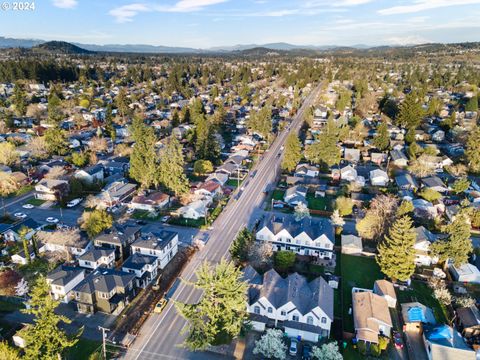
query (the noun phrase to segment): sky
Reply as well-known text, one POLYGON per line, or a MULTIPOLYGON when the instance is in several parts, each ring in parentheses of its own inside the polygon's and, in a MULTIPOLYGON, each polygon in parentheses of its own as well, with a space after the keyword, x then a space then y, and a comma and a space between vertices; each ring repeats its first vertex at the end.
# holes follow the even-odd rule
POLYGON ((0 36, 19 38, 50 40, 60 40, 88 44, 143 44, 201 48, 242 44, 261 44, 277 42, 286 42, 298 45, 402 45, 435 42, 445 43, 471 41, 480 41, 480 0, 252 0, 49 0, 36 0, 34 10, 13 11, 13 0, 6 0, 11 5, 9 10, 0 9, 0 36))

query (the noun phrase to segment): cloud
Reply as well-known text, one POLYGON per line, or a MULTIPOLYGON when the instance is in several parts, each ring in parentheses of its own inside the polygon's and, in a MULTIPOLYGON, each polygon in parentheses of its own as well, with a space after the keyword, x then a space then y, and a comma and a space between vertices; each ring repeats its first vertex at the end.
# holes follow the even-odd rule
POLYGON ((78 2, 77 0, 53 0, 53 4, 54 6, 59 8, 68 9, 73 8, 77 6, 78 2))
POLYGON ((454 6, 466 5, 475 4, 480 4, 480 0, 454 0, 456 1, 448 0, 416 0, 408 5, 396 6, 379 10, 378 13, 382 15, 391 15, 413 13, 439 8, 454 6))
POLYGON ((414 45, 421 44, 430 43, 431 41, 424 37, 416 35, 411 35, 407 36, 396 36, 388 38, 387 37, 387 42, 392 45, 414 45))
POLYGON ((142 12, 146 12, 151 10, 147 5, 139 3, 132 4, 126 5, 110 10, 109 14, 115 18, 117 22, 122 23, 129 22, 133 21, 133 17, 135 17, 138 13, 142 12))
POLYGON ((180 0, 172 7, 158 7, 158 11, 177 12, 189 12, 201 10, 202 8, 217 4, 223 3, 229 0, 180 0))

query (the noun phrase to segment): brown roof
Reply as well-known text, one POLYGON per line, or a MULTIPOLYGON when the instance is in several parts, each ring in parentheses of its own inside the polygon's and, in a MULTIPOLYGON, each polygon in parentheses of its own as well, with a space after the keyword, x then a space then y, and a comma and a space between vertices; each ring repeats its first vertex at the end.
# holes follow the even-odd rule
POLYGON ((160 192, 154 192, 146 196, 142 195, 138 196, 136 196, 132 199, 132 203, 144 204, 155 205, 163 202, 167 200, 168 200, 169 196, 167 194, 160 192))
POLYGON ((209 180, 202 184, 198 189, 202 189, 207 191, 211 193, 218 189, 220 186, 221 185, 217 182, 212 180, 209 180))
POLYGON ((385 296, 389 296, 394 299, 397 299, 394 287, 392 283, 386 280, 376 280, 375 283, 378 295, 385 296))
POLYGON ((387 302, 384 298, 371 292, 358 292, 352 294, 353 305, 353 315, 355 328, 357 332, 357 338, 378 343, 379 326, 379 322, 392 326, 390 314, 387 302))

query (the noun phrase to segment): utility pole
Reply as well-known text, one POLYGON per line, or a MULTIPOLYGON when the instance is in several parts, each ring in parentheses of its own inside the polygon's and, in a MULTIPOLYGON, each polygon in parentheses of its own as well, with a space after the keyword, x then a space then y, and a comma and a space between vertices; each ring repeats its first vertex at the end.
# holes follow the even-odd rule
POLYGON ((102 331, 102 345, 103 359, 105 360, 107 359, 106 348, 106 332, 111 330, 106 328, 105 328, 101 326, 97 327, 102 331))

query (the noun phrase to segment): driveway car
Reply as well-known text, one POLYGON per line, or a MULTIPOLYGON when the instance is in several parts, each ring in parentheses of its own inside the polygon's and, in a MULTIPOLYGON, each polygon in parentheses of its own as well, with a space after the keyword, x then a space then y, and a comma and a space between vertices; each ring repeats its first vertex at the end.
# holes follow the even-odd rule
POLYGON ((67 203, 67 207, 72 208, 70 207, 74 207, 80 203, 83 199, 79 198, 75 198, 77 199, 74 199, 67 203))
POLYGON ((402 349, 404 346, 402 334, 398 332, 394 332, 393 337, 394 343, 396 348, 398 349, 402 349))
POLYGON ((52 217, 48 217, 47 219, 46 217, 46 221, 50 223, 57 223, 60 221, 56 218, 52 217))
POLYGON ((19 212, 17 213, 16 213, 13 215, 17 218, 21 219, 25 219, 27 216, 26 214, 19 212))
POLYGON ((34 207, 34 205, 30 204, 25 204, 21 206, 25 209, 33 209, 34 207))
POLYGON ((302 350, 302 359, 305 360, 311 360, 312 358, 312 354, 311 356, 312 350, 312 349, 311 345, 307 344, 304 344, 302 350))
POLYGON ((296 355, 298 350, 298 341, 295 339, 291 339, 291 341, 289 349, 289 354, 292 355, 296 355))

